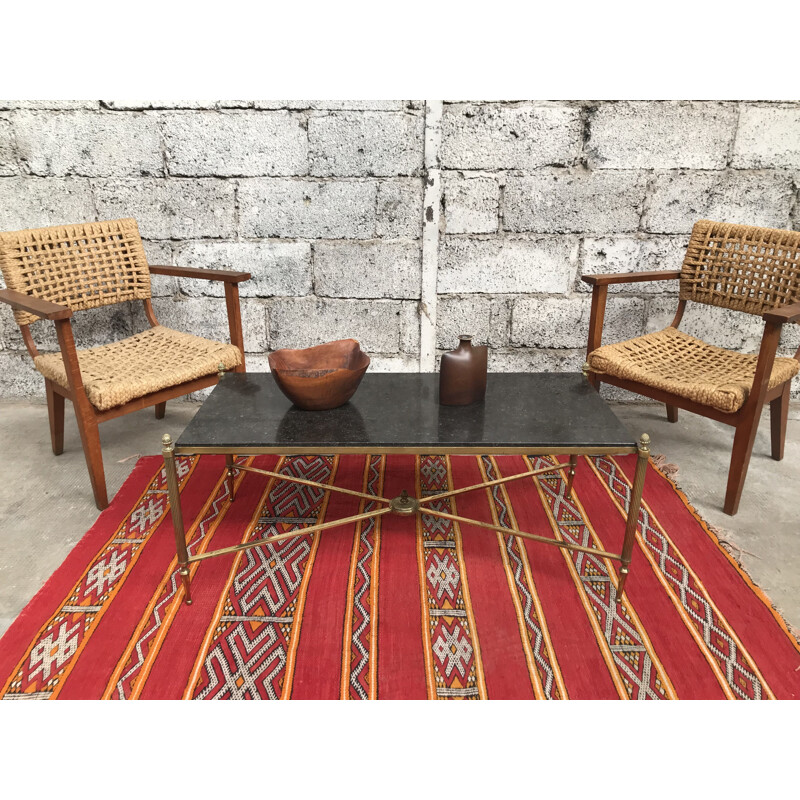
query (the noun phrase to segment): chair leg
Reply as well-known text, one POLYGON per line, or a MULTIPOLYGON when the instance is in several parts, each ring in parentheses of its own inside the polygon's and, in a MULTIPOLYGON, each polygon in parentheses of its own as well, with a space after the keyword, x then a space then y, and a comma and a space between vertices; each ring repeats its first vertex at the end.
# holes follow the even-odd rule
POLYGON ((45 379, 50 430, 52 450, 55 455, 63 454, 64 428, 65 398, 54 390, 52 381, 45 379))
POLYGON ((105 509, 108 505, 108 500, 97 420, 90 409, 83 409, 76 404, 75 409, 77 421, 93 491, 96 505, 99 510, 105 509))
POLYGON ((779 461, 783 459, 788 416, 790 388, 790 383, 787 382, 780 397, 773 400, 770 403, 771 439, 771 454, 773 459, 779 461))
POLYGON ((736 428, 730 465, 724 507, 724 512, 733 517, 737 512, 747 472, 760 417, 761 408, 758 408, 744 419, 736 428))
POLYGON ((667 418, 670 423, 676 423, 678 420, 679 407, 666 404, 667 418))
POLYGON ((166 401, 155 404, 155 419, 163 419, 165 415, 166 407, 166 401))

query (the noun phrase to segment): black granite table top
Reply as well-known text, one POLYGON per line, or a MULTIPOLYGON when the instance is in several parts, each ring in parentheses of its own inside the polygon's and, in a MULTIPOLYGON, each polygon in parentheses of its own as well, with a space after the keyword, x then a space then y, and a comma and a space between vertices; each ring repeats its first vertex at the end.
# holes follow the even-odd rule
POLYGON ((333 410, 309 412, 298 409, 280 392, 270 373, 229 373, 224 376, 176 442, 176 449, 194 453, 193 448, 248 449, 270 449, 287 453, 324 452, 324 447, 386 452, 394 448, 407 448, 421 452, 469 450, 488 453, 511 449, 556 453, 591 448, 610 452, 635 450, 636 440, 581 373, 489 373, 485 401, 467 406, 443 406, 438 403, 438 373, 367 373, 350 402, 333 410))

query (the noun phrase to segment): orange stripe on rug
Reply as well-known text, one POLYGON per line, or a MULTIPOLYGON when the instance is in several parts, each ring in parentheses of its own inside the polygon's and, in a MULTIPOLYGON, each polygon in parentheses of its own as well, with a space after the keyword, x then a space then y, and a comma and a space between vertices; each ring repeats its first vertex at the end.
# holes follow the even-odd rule
MULTIPOLYGON (((528 556, 522 538, 497 532, 495 535, 505 570, 509 593, 515 607, 522 646, 525 654, 535 699, 567 699, 568 695, 553 647, 547 623, 533 576, 528 556)), ((493 524, 520 530, 505 484, 485 488, 493 524)), ((476 457, 484 481, 494 480, 502 476, 495 458, 491 456, 476 457)))
MULTIPOLYGON (((647 502, 643 498, 637 528, 637 546, 646 558, 656 576, 668 592, 672 601, 719 680, 727 696, 737 699, 759 699, 763 696, 774 700, 774 695, 740 639, 716 606, 700 579, 687 563, 680 551, 665 531, 647 502), (726 653, 711 640, 714 630, 718 638, 725 640, 726 653), (665 568, 667 558, 672 566, 680 571, 679 576, 665 568), (687 595, 695 600, 692 609, 687 595), (661 558, 657 561, 653 554, 658 554, 661 558)), ((631 482, 614 458, 609 456, 587 459, 620 514, 625 518, 630 498, 631 482)))
MULTIPOLYGON (((86 568, 68 596, 61 601, 57 610, 39 630, 0 693, 0 697, 32 693, 52 699, 57 698, 66 680, 106 611, 144 550, 144 546, 166 516, 168 509, 165 472, 162 466, 149 482, 130 511, 99 553, 86 568)), ((183 491, 198 463, 185 458, 175 460, 179 478, 179 491, 183 491)))
MULTIPOLYGON (((621 603, 616 600, 617 576, 610 559, 575 551, 563 550, 563 555, 568 561, 574 582, 580 589, 580 595, 613 678, 614 670, 619 677, 615 682, 623 691, 620 696, 632 699, 673 699, 677 697, 675 690, 660 661, 629 598, 625 597, 621 603)), ((558 538, 584 546, 608 550, 590 522, 589 517, 575 493, 570 497, 566 497, 566 481, 560 471, 532 478, 543 501, 554 534, 558 538)), ((526 462, 534 469, 559 462, 553 457, 540 457, 533 459, 526 457, 526 462)))
MULTIPOLYGON (((352 546, 342 647, 342 663, 340 689, 340 699, 375 699, 377 695, 377 666, 378 592, 379 576, 378 571, 382 517, 374 517, 357 523, 352 546)), ((381 496, 383 492, 386 458, 380 455, 367 455, 365 461, 361 492, 381 496)), ((358 513, 365 513, 376 509, 384 504, 362 499, 358 513)))
MULTIPOLYGON (((177 554, 170 563, 162 580, 153 594, 120 661, 115 669, 103 695, 102 699, 136 699, 140 696, 161 646, 183 601, 184 593, 177 571, 177 554)), ((227 468, 223 468, 214 490, 186 533, 187 549, 190 555, 198 555, 206 551, 216 531, 231 505, 231 499, 228 491, 227 468)), ((235 478, 234 491, 239 488, 247 473, 239 472, 235 478)), ((242 465, 250 467, 255 457, 250 457, 236 460, 242 465)), ((190 577, 194 578, 200 563, 190 564, 190 577)))

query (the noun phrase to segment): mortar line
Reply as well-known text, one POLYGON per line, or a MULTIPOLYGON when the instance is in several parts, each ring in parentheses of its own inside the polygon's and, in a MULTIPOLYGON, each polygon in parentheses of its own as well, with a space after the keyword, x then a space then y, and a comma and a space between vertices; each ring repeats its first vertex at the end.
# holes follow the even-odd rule
POLYGON ((424 117, 424 194, 422 211, 422 248, 420 314, 420 343, 419 372, 433 372, 435 368, 436 348, 437 277, 438 271, 439 230, 441 203, 441 176, 440 161, 441 125, 443 106, 443 100, 431 100, 425 102, 424 117))

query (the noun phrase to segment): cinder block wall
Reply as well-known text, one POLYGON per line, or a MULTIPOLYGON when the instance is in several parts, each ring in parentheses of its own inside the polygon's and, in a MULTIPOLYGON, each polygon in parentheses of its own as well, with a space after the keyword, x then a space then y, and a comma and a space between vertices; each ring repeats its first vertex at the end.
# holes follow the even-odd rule
MULTIPOLYGON (((800 180, 800 102, 445 102, 443 106, 420 101, 0 102, 0 230, 128 216, 137 218, 150 262, 252 271, 254 279, 240 287, 249 369, 267 369, 266 353, 281 347, 301 347, 349 335, 359 339, 378 370, 432 369, 425 352, 442 353, 464 332, 491 346, 491 370, 578 370, 584 359, 590 301, 581 273, 679 268, 693 221, 703 218, 796 229, 800 180), (442 179, 431 196, 439 200, 438 245, 423 258, 422 234, 432 215, 423 202, 427 176, 442 179), (425 275, 437 292, 422 295, 425 275), (425 331, 425 313, 437 324, 425 331)), ((158 277, 153 279, 155 309, 163 324, 223 340, 228 335, 221 289, 217 284, 158 277)), ((619 288, 608 300, 606 342, 665 327, 673 316, 677 287, 668 282, 619 288)), ((44 395, 8 308, 0 309, 0 397, 44 395)), ((760 338, 761 321, 710 309, 691 309, 682 327, 719 345, 754 351, 760 338)), ((75 327, 79 346, 97 345, 147 326, 137 306, 76 314, 75 327)), ((57 349, 49 323, 39 322, 33 332, 42 350, 57 349)), ((783 351, 792 353, 800 342, 800 329, 794 326, 784 334, 783 351)))

